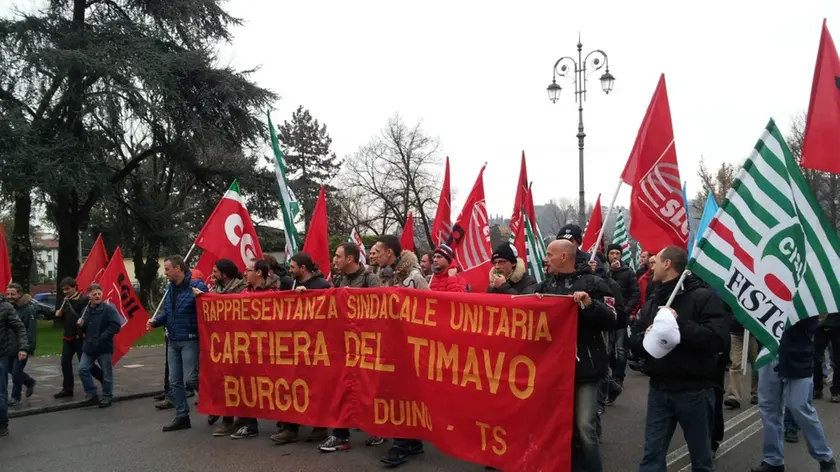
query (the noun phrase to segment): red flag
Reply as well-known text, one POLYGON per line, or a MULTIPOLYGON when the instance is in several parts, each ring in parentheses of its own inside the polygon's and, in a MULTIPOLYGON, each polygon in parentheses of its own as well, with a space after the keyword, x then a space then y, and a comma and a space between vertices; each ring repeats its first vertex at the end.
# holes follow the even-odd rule
POLYGON ((489 219, 486 206, 483 183, 483 174, 486 164, 481 170, 471 192, 466 201, 458 219, 452 228, 452 233, 449 239, 449 245, 453 250, 463 269, 467 270, 482 264, 490 259, 492 252, 490 245, 489 224, 489 219))
POLYGON ((414 241, 414 232, 413 213, 410 211, 406 220, 400 240, 401 249, 404 251, 408 251, 412 252, 415 250, 414 241))
POLYGON ((330 267, 330 260, 327 213, 327 205, 324 185, 320 190, 318 199, 314 208, 303 248, 303 251, 309 255, 322 271, 328 271, 330 267))
MULTIPOLYGON (((516 233, 512 233, 514 238, 514 248, 516 249, 518 257, 525 263, 525 267, 527 270, 527 248, 525 234, 525 224, 519 224, 518 229, 516 233)), ((520 214, 521 221, 524 222, 523 214, 524 212, 524 205, 520 214)), ((527 198, 527 195, 523 196, 523 200, 527 198)))
POLYGON ((528 186, 528 182, 526 164, 524 151, 522 151, 520 171, 518 184, 516 190, 514 202, 514 207, 509 226, 512 235, 517 235, 522 222, 523 208, 525 204, 525 197, 529 189, 528 186))
POLYGON ((435 245, 448 241, 451 234, 452 225, 451 220, 451 203, 450 182, 449 161, 448 156, 446 159, 444 181, 441 190, 434 222, 432 228, 432 237, 435 245))
POLYGON ((599 250, 597 239, 603 225, 603 218, 599 194, 582 238, 581 250, 593 254, 599 250))
POLYGON ((4 290, 12 281, 12 275, 8 249, 4 225, 0 224, 0 289, 4 290))
POLYGON ((621 177, 623 181, 632 186, 630 209, 631 224, 630 232, 645 250, 654 252, 671 245, 686 247, 688 238, 688 222, 683 198, 664 73, 660 78, 658 84, 648 108, 627 163, 621 177))
POLYGON ((108 255, 101 234, 99 234, 85 261, 80 269, 76 280, 78 290, 84 293, 89 285, 100 280, 108 265, 108 255))
POLYGON ((840 117, 840 59, 824 19, 812 86, 811 96, 802 149, 802 167, 835 173, 840 173, 840 117))
POLYGON ((196 245, 204 250, 195 268, 204 274, 211 275, 213 266, 218 259, 229 259, 235 263, 240 271, 244 271, 247 263, 254 259, 261 259, 263 255, 253 223, 245 206, 240 191, 238 181, 235 180, 223 196, 197 237, 196 245))
POLYGON ((121 329, 114 339, 114 352, 112 358, 112 365, 116 365, 119 360, 128 352, 133 344, 147 332, 145 325, 149 316, 136 294, 126 269, 120 247, 117 248, 110 262, 99 280, 103 288, 103 300, 113 305, 120 315, 122 322, 121 329))

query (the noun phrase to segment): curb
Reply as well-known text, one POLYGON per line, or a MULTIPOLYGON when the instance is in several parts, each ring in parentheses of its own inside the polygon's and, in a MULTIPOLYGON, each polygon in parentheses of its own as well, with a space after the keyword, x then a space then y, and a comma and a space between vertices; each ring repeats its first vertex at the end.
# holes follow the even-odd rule
MULTIPOLYGON (((15 411, 11 409, 8 414, 9 418, 17 418, 43 414, 69 410, 82 408, 87 406, 83 400, 64 403, 24 409, 15 411)), ((129 394, 114 396, 112 400, 115 403, 125 401, 152 397, 164 392, 160 390, 147 391, 129 394)))

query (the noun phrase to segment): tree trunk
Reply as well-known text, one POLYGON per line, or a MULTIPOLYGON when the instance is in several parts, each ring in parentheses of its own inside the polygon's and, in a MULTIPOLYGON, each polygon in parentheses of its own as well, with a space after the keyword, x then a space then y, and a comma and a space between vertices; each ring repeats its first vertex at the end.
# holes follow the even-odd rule
POLYGON ((158 241, 150 241, 148 251, 145 260, 142 264, 142 274, 139 274, 138 279, 143 294, 145 298, 142 299, 143 304, 150 310, 154 309, 153 305, 155 301, 152 296, 155 285, 155 281, 157 277, 159 266, 158 260, 160 252, 161 243, 158 241))
POLYGON ((82 224, 82 220, 76 212, 78 205, 78 200, 75 191, 63 191, 58 193, 59 197, 55 203, 54 215, 58 233, 58 257, 56 287, 58 306, 63 300, 63 295, 58 284, 63 277, 76 277, 80 268, 79 257, 79 234, 82 224))
MULTIPOLYGON (((32 201, 28 190, 14 193, 14 226, 10 241, 12 273, 13 281, 22 285, 27 292, 29 291, 31 271, 34 257, 30 237, 30 222, 32 201)), ((1 289, 5 290, 5 286, 1 289)))

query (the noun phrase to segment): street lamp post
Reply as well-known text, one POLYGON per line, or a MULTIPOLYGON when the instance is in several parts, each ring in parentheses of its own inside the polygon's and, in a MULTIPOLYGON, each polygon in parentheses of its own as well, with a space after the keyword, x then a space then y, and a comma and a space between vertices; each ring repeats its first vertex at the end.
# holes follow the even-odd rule
POLYGON ((586 83, 588 75, 605 67, 605 71, 600 78, 602 90, 608 95, 612 89, 615 79, 609 70, 608 58, 606 53, 599 49, 593 50, 584 56, 582 52, 583 46, 579 38, 577 46, 578 56, 577 60, 570 56, 563 56, 554 63, 552 83, 546 88, 551 102, 556 104, 562 88, 556 81, 557 77, 571 78, 575 88, 575 99, 578 104, 579 120, 577 137, 579 149, 579 221, 581 225, 585 224, 584 159, 584 140, 585 136, 583 121, 583 103, 586 99, 586 83), (587 74, 587 65, 591 67, 587 74), (570 77, 573 71, 574 76, 570 77))

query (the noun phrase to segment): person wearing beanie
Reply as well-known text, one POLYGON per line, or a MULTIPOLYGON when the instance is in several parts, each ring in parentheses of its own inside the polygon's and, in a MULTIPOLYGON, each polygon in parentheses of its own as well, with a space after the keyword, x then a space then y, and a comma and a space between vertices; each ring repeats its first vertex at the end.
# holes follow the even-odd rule
POLYGON ((606 280, 608 275, 604 266, 598 258, 593 259, 590 253, 581 250, 580 246, 582 243, 583 233, 580 227, 574 224, 566 224, 560 230, 557 235, 557 240, 567 240, 573 242, 577 248, 575 259, 575 267, 579 272, 588 273, 592 273, 606 280), (590 260, 594 261, 594 272, 590 265, 590 260))
POLYGON ((430 284, 431 291, 454 292, 466 292, 466 282, 459 273, 457 260, 455 258, 454 252, 447 244, 441 244, 434 250, 432 263, 433 275, 430 284))
POLYGON ((535 279, 528 273, 524 261, 518 255, 516 249, 510 244, 506 242, 498 246, 492 255, 491 260, 494 266, 490 273, 490 282, 487 291, 489 293, 494 293, 516 295, 522 294, 523 292, 537 283, 535 279))

